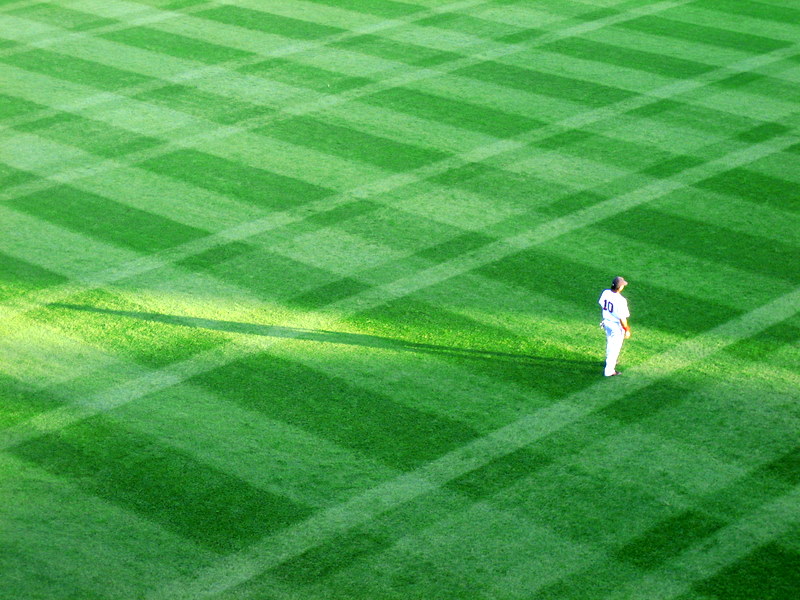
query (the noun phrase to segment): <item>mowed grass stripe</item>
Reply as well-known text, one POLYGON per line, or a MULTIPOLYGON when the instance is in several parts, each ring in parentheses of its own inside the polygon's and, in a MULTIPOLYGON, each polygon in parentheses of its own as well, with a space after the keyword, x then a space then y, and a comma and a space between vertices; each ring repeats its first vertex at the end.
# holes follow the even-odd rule
POLYGON ((620 218, 624 218, 631 229, 639 232, 642 241, 720 264, 785 281, 795 285, 800 283, 800 264, 794 259, 800 251, 800 246, 725 229, 714 225, 660 212, 646 207, 638 207, 618 216, 600 223, 599 227, 611 227, 620 218))
POLYGON ((60 274, 30 262, 0 251, 0 301, 5 301, 24 293, 39 289, 65 284, 70 279, 60 274))
POLYGON ((362 390, 342 378, 330 376, 292 361, 265 354, 247 357, 191 379, 187 383, 207 389, 243 407, 281 422, 297 426, 335 444, 400 470, 413 469, 477 437, 477 432, 458 422, 396 402, 392 398, 376 392, 362 390), (269 402, 263 402, 263 389, 269 389, 269 402), (238 383, 232 389, 228 383, 233 380, 238 383))
POLYGON ((100 90, 109 91, 119 91, 136 86, 141 86, 156 83, 156 79, 142 74, 74 57, 64 54, 42 49, 35 49, 10 55, 0 56, 0 61, 23 69, 84 85, 100 90))
POLYGON ((231 5, 224 5, 204 10, 193 12, 194 16, 244 28, 276 35, 291 39, 306 40, 315 40, 344 33, 346 30, 305 20, 287 17, 261 10, 257 10, 231 5))
POLYGON ((599 84, 560 75, 551 74, 495 61, 487 61, 456 69, 454 74, 524 91, 578 103, 597 108, 621 102, 634 97, 636 93, 609 85, 599 84))
MULTIPOLYGON (((234 125, 242 122, 276 115, 276 110, 271 107, 199 89, 188 85, 176 84, 169 84, 131 94, 134 99, 204 119, 223 125, 234 125)), ((168 121, 168 115, 164 114, 164 120, 168 121)))
POLYGON ((703 9, 722 12, 737 16, 745 16, 767 21, 771 21, 782 24, 800 25, 800 10, 787 5, 785 6, 774 3, 757 2, 748 0, 698 0, 692 5, 703 9))
POLYGON ((64 228, 116 245, 147 253, 164 249, 206 236, 209 232, 180 224, 171 220, 68 186, 61 186, 48 191, 21 197, 5 202, 8 206, 64 228))
MULTIPOLYGON (((394 0, 375 0, 365 3, 360 0, 310 0, 311 3, 343 9, 387 18, 391 19, 413 15, 427 10, 429 8, 423 4, 408 3, 394 0)), ((453 3, 455 7, 465 3, 453 3)))
POLYGON ((158 53, 207 64, 215 64, 253 58, 254 54, 226 46, 210 43, 199 39, 158 30, 153 28, 141 26, 102 33, 99 37, 118 43, 158 53))
POLYGON ((163 140, 141 135, 95 120, 68 113, 58 113, 58 114, 15 126, 15 130, 31 133, 65 144, 71 145, 98 156, 109 158, 117 158, 129 154, 153 149, 163 144, 163 140))
POLYGON ((317 201, 332 194, 331 190, 293 178, 277 174, 196 150, 178 150, 143 161, 138 165, 159 174, 176 178, 215 192, 235 198, 244 202, 275 209, 281 209, 317 201))
POLYGON ((519 115, 515 115, 480 105, 423 92, 409 88, 395 87, 361 97, 358 101, 367 103, 464 129, 475 131, 500 138, 511 137, 544 126, 543 122, 519 115))
POLYGON ((153 598, 195 598, 218 594, 253 578, 319 545, 326 540, 374 518, 386 511, 435 490, 451 481, 538 440, 601 409, 607 405, 675 372, 703 360, 740 339, 754 335, 766 328, 797 313, 800 292, 799 288, 767 304, 651 358, 638 368, 628 370, 628 376, 616 386, 614 395, 608 395, 608 381, 601 381, 462 447, 392 481, 377 487, 337 507, 314 514, 307 520, 260 541, 241 553, 221 561, 214 568, 200 572, 190 579, 175 581, 148 597, 153 598))
POLYGON ((331 47, 350 51, 372 56, 390 61, 401 63, 416 67, 438 67, 465 58, 464 54, 398 41, 378 35, 370 35, 366 34, 332 42, 331 47))
POLYGON ((21 6, 19 8, 3 9, 4 13, 72 31, 85 31, 122 24, 120 20, 102 17, 98 15, 46 2, 39 2, 21 6))
POLYGON ((310 515, 308 508, 251 486, 243 481, 200 463, 190 456, 168 448, 142 434, 132 432, 102 417, 96 417, 62 430, 56 435, 48 435, 14 447, 10 454, 41 466, 46 470, 75 482, 83 490, 159 523, 167 529, 219 553, 225 553, 241 550, 265 535, 279 530, 310 515))
POLYGON ((600 42, 578 37, 561 39, 545 45, 542 49, 580 59, 598 62, 615 66, 619 66, 679 79, 695 77, 714 70, 719 67, 696 61, 674 57, 656 52, 648 52, 636 49, 600 42))
POLYGON ((302 63, 286 58, 273 58, 267 60, 245 65, 237 69, 241 72, 259 76, 268 81, 276 80, 292 86, 305 88, 327 94, 337 94, 376 83, 376 79, 359 75, 354 76, 302 63))
POLYGON ((764 205, 777 208, 794 213, 800 212, 800 185, 794 182, 764 174, 745 167, 738 167, 722 171, 698 182, 696 186, 705 190, 741 198, 749 201, 756 205, 764 205))
POLYGON ((694 24, 661 16, 649 15, 621 22, 614 26, 633 30, 657 36, 662 36, 720 47, 721 48, 737 50, 754 54, 762 54, 789 47, 793 43, 783 40, 775 39, 759 35, 743 33, 711 26, 694 24))
POLYGON ((366 133, 344 126, 331 124, 307 115, 273 123, 263 128, 256 128, 253 132, 338 156, 350 160, 359 160, 392 171, 405 171, 419 168, 432 163, 439 162, 447 157, 444 153, 406 143, 398 142, 366 133))

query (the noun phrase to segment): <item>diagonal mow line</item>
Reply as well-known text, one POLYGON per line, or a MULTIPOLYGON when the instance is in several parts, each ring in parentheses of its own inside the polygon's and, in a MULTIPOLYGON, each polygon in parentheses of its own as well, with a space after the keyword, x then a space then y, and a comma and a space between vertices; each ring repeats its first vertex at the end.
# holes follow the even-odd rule
POLYGON ((360 524, 367 522, 384 512, 443 486, 454 479, 524 447, 589 415, 621 397, 625 397, 710 356, 741 339, 751 336, 796 314, 800 305, 800 287, 750 312, 735 318, 705 333, 688 340, 627 371, 624 380, 603 380, 457 449, 419 468, 373 488, 342 504, 320 512, 305 521, 266 538, 247 550, 228 557, 190 579, 178 579, 151 594, 149 598, 200 598, 220 593, 244 582, 360 524))

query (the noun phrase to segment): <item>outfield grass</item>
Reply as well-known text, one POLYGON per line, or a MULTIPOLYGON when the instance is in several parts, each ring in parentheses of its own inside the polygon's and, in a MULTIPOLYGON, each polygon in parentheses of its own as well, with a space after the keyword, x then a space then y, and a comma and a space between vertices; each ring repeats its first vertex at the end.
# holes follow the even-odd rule
POLYGON ((800 134, 800 8, 791 0, 53 0, 0 0, 0 581, 1 599, 232 599, 790 600, 800 588, 800 134), (602 378, 604 340, 595 299, 617 274, 626 276, 634 333, 622 352, 623 377, 602 378))

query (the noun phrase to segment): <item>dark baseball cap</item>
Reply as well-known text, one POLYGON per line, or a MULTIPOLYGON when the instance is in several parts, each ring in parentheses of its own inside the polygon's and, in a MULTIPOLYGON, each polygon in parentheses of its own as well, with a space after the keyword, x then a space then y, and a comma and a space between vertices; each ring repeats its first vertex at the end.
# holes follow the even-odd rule
POLYGON ((623 278, 624 277, 618 276, 613 279, 612 283, 612 287, 616 289, 617 289, 622 286, 626 285, 629 283, 623 278))

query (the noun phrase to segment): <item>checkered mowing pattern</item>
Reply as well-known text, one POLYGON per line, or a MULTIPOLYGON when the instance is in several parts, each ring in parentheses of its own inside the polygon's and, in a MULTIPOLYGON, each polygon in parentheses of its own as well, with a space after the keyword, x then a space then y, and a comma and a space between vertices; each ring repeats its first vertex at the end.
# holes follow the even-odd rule
POLYGON ((800 587, 800 5, 792 0, 0 0, 0 574, 0 599, 227 599, 790 600, 800 587), (616 274, 626 276, 634 336, 622 348, 622 377, 605 379, 597 297, 616 274))

